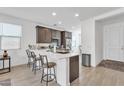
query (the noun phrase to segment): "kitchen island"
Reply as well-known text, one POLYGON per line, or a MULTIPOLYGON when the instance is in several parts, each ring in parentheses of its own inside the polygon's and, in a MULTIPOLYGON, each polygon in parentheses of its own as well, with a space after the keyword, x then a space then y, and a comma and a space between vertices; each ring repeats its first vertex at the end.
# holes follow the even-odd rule
POLYGON ((56 65, 56 69, 57 83, 62 86, 67 86, 71 85, 72 82, 79 77, 79 53, 73 52, 65 54, 56 53, 50 52, 45 51, 47 50, 33 50, 36 54, 38 57, 40 53, 42 55, 47 55, 49 62, 54 62, 58 65, 56 65))

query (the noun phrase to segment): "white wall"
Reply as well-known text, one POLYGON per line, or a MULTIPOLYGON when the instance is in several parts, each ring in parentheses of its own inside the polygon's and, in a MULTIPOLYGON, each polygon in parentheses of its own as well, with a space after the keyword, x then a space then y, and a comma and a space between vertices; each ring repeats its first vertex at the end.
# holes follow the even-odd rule
POLYGON ((81 23, 81 35, 82 49, 82 53, 91 54, 91 66, 95 67, 96 66, 95 59, 95 22, 93 18, 86 20, 81 23))
POLYGON ((81 26, 81 38, 82 36, 81 40, 82 40, 83 53, 87 53, 91 54, 91 66, 95 66, 94 67, 102 60, 103 60, 103 39, 102 41, 103 37, 103 31, 102 33, 103 29, 102 31, 103 26, 101 25, 107 24, 118 22, 123 20, 124 22, 124 16, 123 18, 124 12, 124 8, 119 8, 121 9, 116 10, 100 15, 93 18, 90 18, 86 20, 82 21, 81 26), (96 22, 97 21, 101 22, 100 24, 96 22), (110 21, 105 21, 107 20, 112 20, 110 21), (117 20, 114 19, 118 18, 117 19, 117 20), (119 18, 121 19, 118 19, 119 18))
MULTIPOLYGON (((81 41, 83 49, 83 53, 86 53, 91 54, 91 64, 92 66, 96 66, 97 62, 99 63, 99 61, 101 58, 102 53, 98 51, 101 51, 101 46, 99 45, 101 40, 97 41, 100 36, 98 35, 102 33, 96 32, 98 33, 95 33, 95 20, 99 20, 111 15, 119 14, 123 12, 124 12, 124 8, 120 10, 119 10, 116 12, 109 13, 105 15, 98 16, 98 17, 94 19, 95 18, 92 18, 85 20, 82 22, 81 23, 81 41), (96 38, 95 39, 95 34, 96 34, 96 38), (96 50, 96 54, 95 52, 96 50)), ((12 65, 16 65, 23 64, 27 63, 27 57, 25 52, 25 48, 26 49, 28 44, 35 44, 36 39, 36 35, 35 31, 36 33, 35 27, 38 23, 30 21, 24 20, 17 18, 5 15, 0 14, 0 22, 4 22, 16 24, 22 25, 22 32, 21 45, 21 49, 19 50, 10 50, 8 51, 10 56, 12 57, 12 65)), ((0 51, 1 54, 3 52, 1 51, 0 51)))
POLYGON ((95 59, 96 65, 98 65, 103 59, 103 26, 101 22, 97 22, 96 20, 95 25, 95 54, 96 52, 95 56, 96 54, 95 59))
MULTIPOLYGON (((36 38, 36 33, 35 26, 38 24, 30 21, 28 21, 24 20, 9 16, 0 14, 0 22, 4 22, 9 23, 22 25, 22 32, 21 45, 21 49, 17 50, 9 50, 8 52, 12 59, 11 58, 12 66, 17 65, 23 64, 27 63, 27 56, 25 52, 26 47, 27 49, 28 44, 35 44, 36 38)), ((3 51, 0 51, 0 53, 1 55, 3 51)))

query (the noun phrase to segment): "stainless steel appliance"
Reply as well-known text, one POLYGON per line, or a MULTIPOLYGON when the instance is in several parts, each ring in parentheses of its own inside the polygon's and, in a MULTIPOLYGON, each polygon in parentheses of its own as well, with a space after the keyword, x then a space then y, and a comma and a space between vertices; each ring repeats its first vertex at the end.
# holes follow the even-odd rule
POLYGON ((91 55, 89 54, 82 54, 82 65, 85 66, 90 67, 91 65, 91 61, 90 63, 91 59, 91 55))
POLYGON ((66 49, 67 49, 71 50, 72 44, 72 40, 70 39, 66 39, 66 49))

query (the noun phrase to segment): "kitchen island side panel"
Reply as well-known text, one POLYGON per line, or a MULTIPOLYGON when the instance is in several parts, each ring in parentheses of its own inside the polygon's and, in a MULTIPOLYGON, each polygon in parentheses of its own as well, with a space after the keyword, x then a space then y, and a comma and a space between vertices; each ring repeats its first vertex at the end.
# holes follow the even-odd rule
POLYGON ((69 69, 69 74, 70 72, 69 77, 70 83, 71 83, 76 79, 79 77, 79 55, 75 56, 73 56, 69 58, 69 66, 70 64, 69 69))

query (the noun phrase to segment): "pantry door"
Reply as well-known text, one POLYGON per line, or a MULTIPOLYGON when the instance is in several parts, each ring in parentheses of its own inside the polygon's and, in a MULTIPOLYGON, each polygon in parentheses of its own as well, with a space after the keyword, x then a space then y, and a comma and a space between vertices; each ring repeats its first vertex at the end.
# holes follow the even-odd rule
POLYGON ((110 25, 104 27, 104 34, 103 39, 104 37, 103 41, 104 39, 104 59, 108 59, 113 60, 120 61, 124 62, 124 26, 121 22, 121 25, 119 22, 118 24, 114 24, 110 25))

